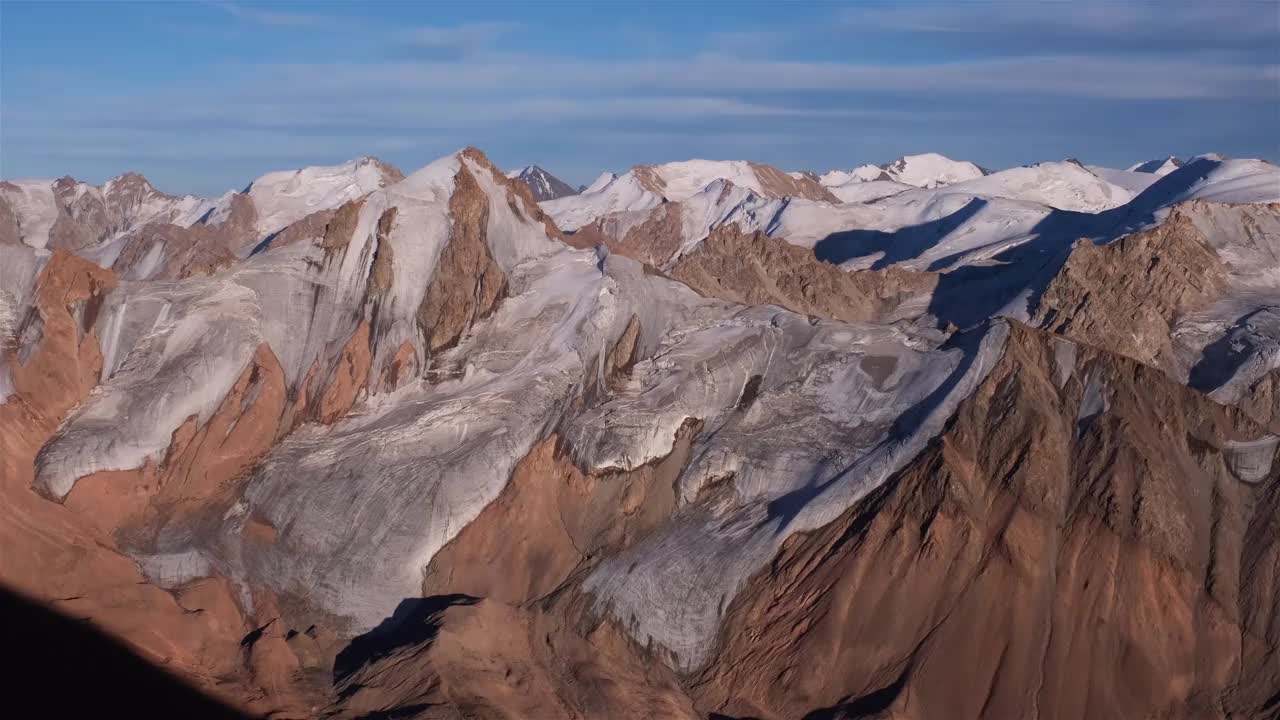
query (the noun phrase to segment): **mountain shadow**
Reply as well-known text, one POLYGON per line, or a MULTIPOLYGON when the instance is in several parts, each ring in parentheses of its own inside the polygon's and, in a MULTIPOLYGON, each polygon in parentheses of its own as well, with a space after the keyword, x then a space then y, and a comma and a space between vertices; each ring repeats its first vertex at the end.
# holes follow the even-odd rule
POLYGON ((337 655, 334 662, 333 677, 335 684, 345 679, 364 665, 391 654, 399 648, 423 643, 435 637, 439 630, 438 615, 451 606, 474 604, 480 599, 460 593, 419 598, 407 598, 401 601, 391 616, 384 619, 378 626, 364 634, 356 637, 337 655))
POLYGON ((0 617, 4 618, 3 662, 7 690, 5 703, 10 707, 28 706, 31 717, 52 718, 119 717, 161 717, 242 719, 251 717, 207 695, 180 678, 149 662, 123 643, 89 624, 28 598, 0 585, 0 617))
MULTIPOLYGON (((969 250, 931 262, 927 270, 941 273, 928 309, 938 320, 969 329, 996 314, 1009 313, 1017 315, 1023 301, 1028 314, 1037 307, 1040 295, 1065 262, 1076 240, 1087 239, 1100 245, 1155 223, 1158 213, 1219 167, 1222 162, 1202 157, 1159 179, 1127 204, 1095 214, 1053 209, 1033 227, 1027 240, 988 259, 949 270, 969 250)), ((957 211, 939 219, 890 231, 858 229, 835 232, 814 245, 815 258, 837 264, 859 257, 881 254, 870 269, 881 269, 919 257, 962 226, 990 202, 976 197, 957 211)))
POLYGON ((962 208, 951 214, 932 221, 891 231, 867 229, 852 229, 833 233, 815 244, 814 252, 816 259, 836 264, 840 264, 850 259, 880 253, 884 253, 870 268, 881 269, 897 263, 915 258, 938 243, 942 238, 956 230, 989 203, 986 199, 974 198, 962 208))

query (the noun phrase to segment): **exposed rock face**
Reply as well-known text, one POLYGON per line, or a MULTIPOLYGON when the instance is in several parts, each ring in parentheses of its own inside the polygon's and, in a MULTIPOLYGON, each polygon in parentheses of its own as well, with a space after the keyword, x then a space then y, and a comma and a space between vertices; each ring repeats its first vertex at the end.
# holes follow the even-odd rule
POLYGON ((418 311, 418 321, 426 338, 428 350, 433 354, 456 343, 464 331, 475 321, 491 313, 506 291, 506 277, 492 256, 485 241, 485 235, 488 218, 488 198, 482 191, 470 171, 463 167, 455 177, 455 189, 449 204, 449 212, 453 223, 448 244, 441 255, 439 267, 418 311))
POLYGON ((546 201, 577 194, 579 191, 535 164, 524 168, 519 171, 508 174, 509 177, 526 185, 529 189, 532 198, 537 202, 546 201))
POLYGON ((135 652, 253 715, 276 717, 565 718, 1249 718, 1275 715, 1280 684, 1280 425, 1280 206, 1266 201, 1271 168, 1200 160, 1163 177, 1126 206, 1095 215, 915 188, 869 204, 805 198, 810 177, 746 163, 695 161, 636 169, 583 195, 627 202, 563 237, 526 187, 468 147, 404 177, 372 160, 267 175, 197 216, 139 221, 156 197, 142 179, 125 175, 98 189, 70 180, 0 186, 0 546, 0 584, 124 638, 135 652))
MULTIPOLYGON (((142 656, 244 706, 265 710, 272 706, 242 672, 240 639, 248 629, 230 586, 220 578, 207 576, 170 593, 146 581, 135 562, 119 550, 110 519, 140 505, 126 493, 114 493, 85 508, 48 502, 31 491, 34 456, 69 410, 86 396, 96 383, 103 360, 96 336, 82 324, 116 283, 113 274, 59 250, 54 253, 38 278, 35 308, 29 322, 40 324, 40 339, 30 357, 12 368, 14 392, 0 408, 0 539, 7 551, 0 555, 0 583, 48 603, 124 640, 142 656)), ((184 493, 181 481, 168 492, 184 493)))
POLYGON ((82 251, 137 229, 150 222, 190 225, 213 206, 210 202, 192 196, 178 197, 159 192, 139 173, 128 173, 109 180, 99 188, 67 176, 54 181, 24 181, 0 183, 0 242, 22 242, 33 247, 82 251))
POLYGON ((418 718, 449 717, 458 710, 486 717, 644 718, 649 717, 700 718, 674 673, 637 652, 619 630, 607 624, 594 627, 581 601, 537 603, 554 596, 597 557, 627 546, 675 512, 674 481, 686 463, 698 423, 689 423, 680 430, 671 454, 634 472, 587 476, 573 465, 557 438, 547 438, 520 462, 503 494, 433 559, 423 578, 424 601, 405 605, 395 633, 373 631, 351 647, 368 662, 340 677, 336 717, 350 717, 414 706, 443 706, 436 710, 424 708, 418 718))
POLYGON ((12 183, 0 182, 0 245, 17 245, 21 239, 19 220, 17 215, 6 196, 18 190, 12 183))
POLYGON ((1177 362, 1173 352, 1171 334, 1176 318, 1212 303, 1226 288, 1227 269, 1186 213, 1177 209, 1166 222, 1152 229, 1127 235, 1104 247, 1082 240, 1075 245, 1069 259, 1043 293, 1033 323, 1088 344, 1106 347, 1149 364, 1176 372, 1177 362))
POLYGON ((1242 482, 1232 470, 1233 443, 1263 432, 1239 413, 1217 405, 1133 362, 1079 346, 1066 358, 1067 342, 1017 329, 1000 364, 960 410, 948 431, 889 485, 818 533, 793 539, 730 612, 721 660, 692 680, 701 707, 734 716, 798 717, 817 708, 900 717, 1257 717, 1278 685, 1273 622, 1277 606, 1271 560, 1275 551, 1274 484, 1242 482), (1108 398, 1106 411, 1083 417, 1090 387, 1101 384, 1108 398))
POLYGON ((689 720, 701 718, 669 670, 634 656, 622 635, 609 627, 600 628, 589 643, 559 619, 533 608, 512 607, 493 600, 448 596, 426 599, 406 613, 400 636, 381 641, 368 637, 369 647, 350 661, 371 659, 337 681, 344 699, 328 711, 336 718, 356 718, 388 713, 428 720, 464 717, 507 718, 551 717, 581 720, 604 717, 640 720, 656 717, 689 720))
POLYGON ((732 226, 747 232, 766 227, 772 217, 789 203, 790 199, 772 198, 719 178, 694 195, 678 202, 663 202, 651 208, 609 213, 582 227, 566 238, 566 242, 576 247, 589 248, 601 244, 609 250, 638 260, 657 269, 670 270, 682 257, 719 228, 732 226))
MULTIPOLYGON (((641 645, 618 641, 615 627, 594 621, 574 594, 581 567, 630 543, 609 513, 641 508, 659 522, 674 508, 651 499, 629 502, 635 478, 586 477, 544 442, 521 463, 504 495, 435 558, 425 584, 424 615, 405 618, 409 642, 375 658, 342 683, 354 691, 338 705, 344 715, 440 703, 488 716, 640 717, 652 706, 666 707, 664 716, 790 718, 825 712, 892 717, 1010 717, 1255 716, 1267 702, 1280 675, 1270 621, 1278 607, 1268 563, 1276 551, 1272 491, 1236 475, 1235 447, 1264 432, 1239 412, 1223 408, 1134 361, 1015 327, 999 364, 960 409, 948 431, 883 487, 817 532, 794 536, 725 611, 723 638, 715 660, 691 675, 639 675, 637 667, 661 665, 641 645), (515 700, 501 689, 514 672, 528 691, 515 700), (1102 386, 1108 408, 1092 415, 1089 397, 1102 386), (513 532, 516 542, 501 542, 489 525, 513 532), (1153 413, 1167 420, 1159 429, 1138 420, 1153 413), (586 678, 607 670, 610 684, 591 684, 586 678), (407 682, 421 672, 430 681, 407 682)), ((656 467, 646 498, 687 460, 679 450, 656 467)))
POLYGON ((664 267, 676 254, 684 243, 682 206, 678 203, 664 203, 648 213, 648 217, 639 223, 628 226, 622 225, 619 218, 607 216, 581 229, 570 238, 569 242, 577 247, 591 247, 598 243, 606 246, 609 250, 634 259, 656 268, 664 267))
POLYGON ((135 280, 148 279, 175 280, 197 275, 207 275, 228 267, 238 260, 238 250, 253 240, 256 215, 253 205, 247 196, 236 193, 229 198, 227 214, 218 223, 198 222, 188 227, 169 223, 151 223, 132 233, 124 241, 124 245, 112 266, 123 278, 135 280))
POLYGON ((817 260, 810 251, 760 233, 744 233, 734 225, 719 227, 692 252, 682 257, 669 272, 671 276, 705 295, 748 305, 775 304, 796 312, 835 320, 888 322, 922 313, 937 282, 935 274, 894 268, 849 272, 817 260))
MULTIPOLYGON (((774 198, 797 197, 816 201, 839 202, 834 196, 814 178, 807 176, 795 177, 771 166, 760 163, 747 162, 744 169, 753 180, 752 188, 765 196, 774 198)), ((633 167, 631 171, 638 179, 642 187, 657 194, 666 196, 670 193, 673 180, 668 177, 673 173, 669 168, 662 166, 642 166, 633 167)), ((706 177, 707 182, 717 179, 735 179, 724 172, 713 172, 706 177)), ((685 199, 678 195, 674 199, 685 199)))
POLYGON ((670 455, 630 472, 587 475, 573 465, 560 439, 553 436, 539 443, 516 467, 508 487, 482 514, 435 557, 424 573, 423 596, 459 593, 518 605, 548 596, 593 558, 625 548, 671 516, 676 509, 675 482, 687 463, 693 439, 701 424, 692 420, 678 430, 670 455))
POLYGON ((528 186, 503 175, 479 148, 469 147, 460 151, 460 156, 469 159, 483 170, 497 184, 507 190, 506 201, 512 212, 520 217, 529 219, 541 225, 548 238, 562 239, 562 233, 548 214, 544 212, 533 196, 528 186))
POLYGON ((773 167, 757 163, 751 163, 751 167, 759 181, 764 194, 773 197, 797 197, 813 201, 832 202, 840 202, 837 198, 815 178, 809 175, 795 177, 773 167))
POLYGON ((1104 247, 1081 241, 1043 293, 1032 321, 1080 341, 1106 347, 1159 368, 1217 400, 1243 408, 1262 423, 1272 423, 1277 411, 1272 379, 1280 363, 1280 287, 1275 283, 1280 263, 1280 203, 1230 204, 1193 200, 1174 205, 1162 225, 1125 235, 1104 247))

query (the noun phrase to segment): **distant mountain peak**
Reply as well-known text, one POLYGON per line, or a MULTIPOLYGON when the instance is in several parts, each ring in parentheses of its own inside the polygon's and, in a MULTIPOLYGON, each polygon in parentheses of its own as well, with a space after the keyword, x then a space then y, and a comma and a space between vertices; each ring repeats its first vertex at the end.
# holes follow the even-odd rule
POLYGON ((535 164, 524 166, 519 170, 507 173, 509 178, 523 182, 529 189, 536 201, 541 202, 577 194, 581 192, 535 164))
POLYGON ((583 193, 593 192, 597 192, 601 190, 610 183, 617 179, 617 174, 607 171, 600 173, 593 182, 582 189, 583 193))
POLYGON ((822 176, 822 183, 830 188, 852 182, 890 181, 922 188, 931 188, 977 178, 990 174, 987 170, 971 162, 954 160, 938 153, 925 153, 900 157, 891 163, 862 165, 848 172, 834 171, 822 176))
POLYGON ((1167 174, 1183 166, 1184 162, 1181 159, 1171 156, 1161 159, 1157 159, 1139 163, 1129 167, 1127 170, 1131 172, 1137 172, 1150 173, 1162 176, 1167 174))
POLYGON ((938 153, 924 153, 901 157, 893 163, 883 167, 889 178, 902 183, 919 187, 930 188, 978 178, 988 174, 984 169, 971 162, 954 160, 938 153))

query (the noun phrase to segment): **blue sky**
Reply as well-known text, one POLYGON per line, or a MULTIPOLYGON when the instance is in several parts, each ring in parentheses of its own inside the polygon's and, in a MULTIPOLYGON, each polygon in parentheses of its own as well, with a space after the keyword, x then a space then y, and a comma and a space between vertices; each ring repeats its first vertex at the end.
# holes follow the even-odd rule
POLYGON ((676 2, 267 3, 263 2, 25 3, 0 1, 0 178, 72 175, 95 183, 129 169, 143 172, 165 191, 211 194, 242 185, 266 171, 375 155, 409 171, 464 145, 477 145, 504 168, 536 162, 573 183, 587 183, 601 170, 694 157, 752 159, 791 169, 828 170, 932 150, 994 168, 1069 157, 1118 167, 1162 155, 1210 152, 1280 160, 1280 1, 1192 2, 990 0, 840 3, 676 2))

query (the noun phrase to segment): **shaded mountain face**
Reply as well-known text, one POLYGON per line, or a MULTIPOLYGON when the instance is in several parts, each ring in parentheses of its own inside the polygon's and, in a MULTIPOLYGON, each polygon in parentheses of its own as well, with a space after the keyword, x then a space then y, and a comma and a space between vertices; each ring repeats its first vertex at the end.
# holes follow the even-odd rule
POLYGON ((536 201, 540 202, 578 194, 582 189, 575 189, 536 165, 531 165, 507 174, 508 176, 525 184, 536 201))
POLYGON ((198 218, 135 210, 182 203, 141 184, 76 189, 16 180, 0 192, 0 278, 0 584, 67 617, 79 618, 200 692, 153 680, 192 713, 225 706, 259 717, 568 718, 848 717, 1237 718, 1273 714, 1280 681, 1280 463, 1280 170, 1259 161, 1200 158, 1148 184, 1067 161, 1020 168, 934 187, 843 201, 813 177, 752 163, 691 161, 603 176, 583 195, 545 201, 469 147, 407 175, 373 160, 269 174, 207 205, 198 218), (84 243, 43 227, 91 228, 84 243))

